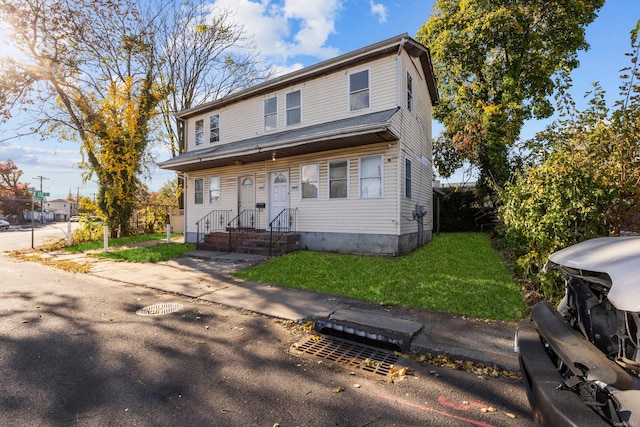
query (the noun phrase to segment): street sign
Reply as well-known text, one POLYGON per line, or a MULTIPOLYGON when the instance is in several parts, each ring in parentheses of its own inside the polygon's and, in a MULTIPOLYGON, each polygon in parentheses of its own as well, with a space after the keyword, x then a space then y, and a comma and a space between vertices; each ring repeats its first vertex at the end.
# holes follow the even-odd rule
POLYGON ((35 191, 35 198, 38 199, 43 199, 41 198, 46 197, 50 196, 50 193, 47 192, 35 191))

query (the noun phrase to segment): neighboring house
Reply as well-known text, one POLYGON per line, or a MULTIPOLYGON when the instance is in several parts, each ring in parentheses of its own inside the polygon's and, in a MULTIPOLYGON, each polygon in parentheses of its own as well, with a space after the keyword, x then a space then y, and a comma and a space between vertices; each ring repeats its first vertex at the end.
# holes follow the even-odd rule
POLYGON ((162 168, 176 171, 185 178, 185 241, 199 243, 208 231, 242 228, 270 229, 272 222, 294 228, 304 249, 363 254, 398 254, 410 252, 432 239, 432 107, 439 99, 428 49, 404 34, 274 79, 213 102, 179 112, 177 116, 185 138, 185 152, 158 165, 162 168))
POLYGON ((68 221, 71 216, 78 215, 78 203, 72 200, 58 199, 53 200, 44 202, 44 208, 46 213, 53 216, 53 221, 64 222, 68 221))

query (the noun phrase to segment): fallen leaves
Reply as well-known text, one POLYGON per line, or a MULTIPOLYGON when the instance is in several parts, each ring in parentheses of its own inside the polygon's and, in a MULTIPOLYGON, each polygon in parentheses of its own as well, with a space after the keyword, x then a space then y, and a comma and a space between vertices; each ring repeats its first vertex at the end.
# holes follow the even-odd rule
MULTIPOLYGON (((496 378, 513 379, 521 380, 521 372, 504 369, 499 366, 494 364, 486 365, 482 363, 468 360, 463 360, 455 359, 446 354, 439 354, 435 355, 430 353, 424 354, 416 354, 409 355, 410 357, 423 365, 431 364, 441 367, 458 370, 462 370, 476 375, 482 379, 496 378)), ((437 374, 431 371, 432 375, 437 376, 437 374)))
POLYGON ((389 375, 387 381, 389 383, 394 383, 395 381, 399 381, 403 379, 410 372, 410 368, 406 367, 398 368, 392 365, 391 366, 389 371, 389 375))
POLYGON ((49 255, 34 252, 12 251, 10 256, 21 261, 36 262, 52 267, 60 269, 68 272, 81 273, 89 273, 91 270, 91 264, 86 262, 77 262, 69 260, 57 259, 53 258, 49 255))

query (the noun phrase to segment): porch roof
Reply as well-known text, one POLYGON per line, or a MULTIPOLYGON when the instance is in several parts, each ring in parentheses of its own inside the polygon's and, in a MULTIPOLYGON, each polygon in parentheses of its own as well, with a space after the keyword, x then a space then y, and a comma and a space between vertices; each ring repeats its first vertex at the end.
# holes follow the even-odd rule
POLYGON ((321 124, 272 133, 225 144, 215 145, 205 148, 184 153, 166 161, 158 163, 159 168, 184 172, 219 167, 234 164, 248 163, 290 156, 382 142, 397 141, 398 137, 390 130, 391 124, 390 120, 400 108, 394 108, 388 110, 366 114, 321 124))

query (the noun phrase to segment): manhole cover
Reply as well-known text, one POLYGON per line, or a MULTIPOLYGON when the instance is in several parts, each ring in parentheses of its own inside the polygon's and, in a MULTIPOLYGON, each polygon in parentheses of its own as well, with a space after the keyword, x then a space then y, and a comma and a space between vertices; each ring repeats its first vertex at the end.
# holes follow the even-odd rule
POLYGON ((301 341, 293 344, 289 349, 292 354, 304 357, 326 361, 349 370, 358 371, 362 373, 386 376, 388 375, 393 364, 397 362, 398 358, 396 355, 385 350, 350 341, 316 335, 304 337, 301 341))
POLYGON ((163 303, 159 304, 156 304, 144 307, 136 311, 136 314, 142 316, 155 316, 167 314, 175 312, 183 308, 183 304, 173 303, 163 303))

